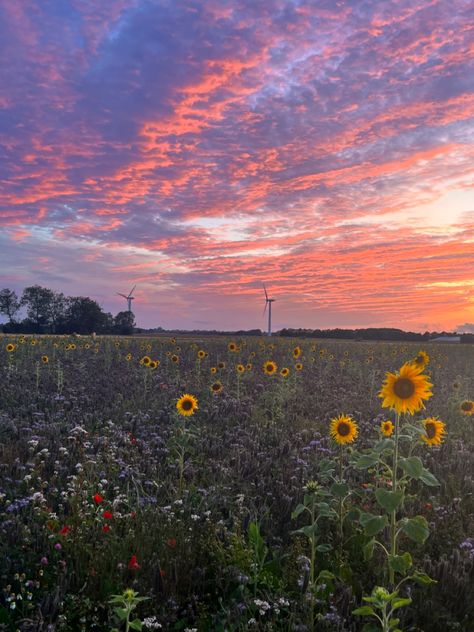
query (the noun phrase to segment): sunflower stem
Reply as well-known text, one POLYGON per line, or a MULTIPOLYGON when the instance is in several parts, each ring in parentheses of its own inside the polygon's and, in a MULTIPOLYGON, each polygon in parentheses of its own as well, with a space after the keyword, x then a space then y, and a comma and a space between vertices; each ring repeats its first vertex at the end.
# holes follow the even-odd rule
MULTIPOLYGON (((339 499, 339 560, 340 566, 342 566, 343 550, 343 499, 341 496, 339 499)), ((343 447, 341 443, 339 454, 339 483, 342 484, 343 482, 343 447)))
MULTIPOLYGON (((392 483, 392 492, 396 493, 398 481, 397 479, 398 461, 398 447, 399 437, 400 415, 401 414, 397 413, 395 423, 395 444, 393 458, 392 483)), ((397 554, 397 537, 396 526, 397 528, 396 510, 391 511, 391 523, 390 552, 393 557, 397 554)), ((392 567, 389 567, 389 581, 391 586, 394 586, 395 576, 394 571, 392 567)))

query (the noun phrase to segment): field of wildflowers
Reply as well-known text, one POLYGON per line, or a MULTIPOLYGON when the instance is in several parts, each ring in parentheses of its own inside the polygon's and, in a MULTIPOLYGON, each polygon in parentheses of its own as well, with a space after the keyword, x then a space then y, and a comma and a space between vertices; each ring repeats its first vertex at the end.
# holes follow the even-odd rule
POLYGON ((434 632, 474 630, 474 347, 467 345, 424 345, 244 338, 228 339, 5 336, 0 338, 0 630, 76 632, 124 630, 223 631, 405 631, 434 632))

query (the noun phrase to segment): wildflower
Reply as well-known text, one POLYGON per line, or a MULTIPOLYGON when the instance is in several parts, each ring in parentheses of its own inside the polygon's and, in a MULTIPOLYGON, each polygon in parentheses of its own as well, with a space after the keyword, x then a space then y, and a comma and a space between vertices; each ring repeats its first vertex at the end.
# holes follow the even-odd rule
POLYGON ((99 493, 96 493, 93 497, 93 501, 97 504, 98 504, 102 503, 104 499, 103 498, 99 493))
POLYGON ((44 556, 45 557, 42 557, 40 561, 41 565, 45 566, 48 565, 49 561, 48 563, 48 558, 44 556))
POLYGON ((243 364, 238 364, 236 367, 237 372, 241 374, 245 372, 245 368, 243 364))
POLYGON ((429 399, 432 395, 431 389, 432 385, 427 376, 422 374, 423 367, 417 367, 413 364, 409 363, 405 363, 397 373, 386 372, 386 378, 379 395, 383 400, 382 407, 388 407, 393 409, 398 413, 404 413, 408 412, 412 414, 424 407, 423 400, 429 399))
POLYGON ((168 542, 166 542, 169 547, 173 548, 177 545, 177 541, 176 538, 171 538, 166 541, 168 542))
POLYGON ((108 524, 104 524, 102 528, 102 532, 106 534, 109 533, 110 530, 110 526, 108 524))
POLYGON ((198 359, 204 359, 206 356, 206 352, 203 350, 199 350, 197 354, 198 359))
POLYGON ((41 359, 43 363, 44 364, 48 364, 49 362, 49 357, 47 355, 43 355, 41 358, 41 359))
POLYGON ((175 354, 174 353, 171 357, 172 362, 176 364, 180 363, 179 362, 179 357, 175 354))
POLYGON ((140 567, 139 563, 138 565, 137 557, 136 555, 132 555, 128 563, 128 568, 131 570, 138 570, 140 567))
POLYGON ((229 342, 228 346, 228 350, 231 352, 236 352, 238 351, 238 347, 236 343, 234 342, 229 342))
POLYGON ((432 446, 441 444, 443 440, 443 435, 446 434, 445 427, 445 423, 435 417, 431 417, 424 420, 423 423, 425 430, 425 434, 421 434, 421 439, 428 445, 432 446))
POLYGON ((196 397, 190 394, 183 394, 177 401, 176 406, 178 413, 183 416, 189 416, 193 415, 198 408, 198 401, 196 397))
POLYGON ((65 525, 60 529, 59 534, 63 536, 67 536, 71 530, 71 528, 69 525, 65 525))
POLYGON ((357 424, 350 416, 342 414, 331 420, 330 429, 330 433, 333 439, 340 445, 351 443, 356 439, 358 432, 357 424))
POLYGON ((104 519, 109 520, 113 518, 113 515, 111 511, 109 510, 105 510, 102 515, 104 519))
POLYGON ((429 355, 425 352, 423 351, 419 351, 417 355, 413 360, 412 362, 417 366, 424 368, 427 366, 430 361, 429 355))
POLYGON ((303 364, 301 363, 296 363, 295 366, 295 370, 297 371, 301 371, 303 368, 303 364))

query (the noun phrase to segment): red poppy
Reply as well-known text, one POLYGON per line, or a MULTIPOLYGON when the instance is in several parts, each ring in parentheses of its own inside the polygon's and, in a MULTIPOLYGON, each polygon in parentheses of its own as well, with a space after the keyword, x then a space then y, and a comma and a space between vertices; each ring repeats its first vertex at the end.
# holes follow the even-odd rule
POLYGON ((111 511, 107 510, 106 509, 103 513, 104 520, 105 519, 112 519, 113 517, 113 515, 111 511))
POLYGON ((426 503, 425 505, 425 509, 430 510, 434 507, 433 506, 432 503, 426 503))
POLYGON ((59 534, 64 536, 68 535, 71 529, 71 527, 67 525, 63 526, 59 532, 59 534))
POLYGON ((103 497, 98 493, 96 493, 93 497, 93 499, 96 504, 101 504, 99 503, 103 502, 103 497))
POLYGON ((138 565, 137 557, 136 555, 132 555, 128 563, 128 568, 131 570, 138 570, 140 567, 139 563, 138 565))
POLYGON ((174 538, 171 538, 167 540, 167 545, 173 548, 176 546, 177 542, 178 541, 174 538))
POLYGON ((108 533, 110 530, 110 526, 107 524, 105 524, 102 528, 103 533, 108 533))
POLYGON ((134 437, 132 433, 128 433, 130 434, 128 435, 131 443, 134 445, 137 443, 137 439, 134 437))

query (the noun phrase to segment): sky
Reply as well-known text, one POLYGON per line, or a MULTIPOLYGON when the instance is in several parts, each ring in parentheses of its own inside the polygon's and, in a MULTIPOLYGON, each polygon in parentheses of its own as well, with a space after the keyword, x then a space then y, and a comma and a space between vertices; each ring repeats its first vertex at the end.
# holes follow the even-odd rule
POLYGON ((148 327, 218 329, 265 328, 263 282, 273 299, 273 328, 396 327, 417 331, 451 329, 474 323, 474 28, 468 0, 29 0, 0 0, 0 286, 22 291, 25 286, 38 284, 69 295, 88 295, 114 314, 127 306, 115 292, 127 293, 136 283, 134 311, 138 325, 148 327))

